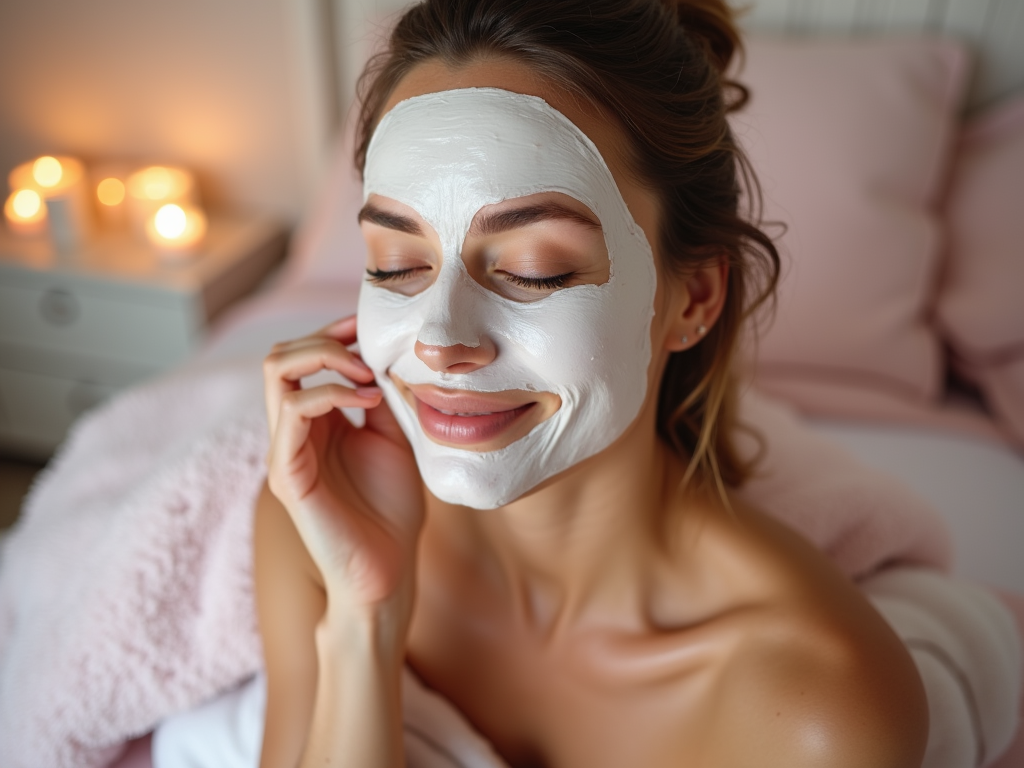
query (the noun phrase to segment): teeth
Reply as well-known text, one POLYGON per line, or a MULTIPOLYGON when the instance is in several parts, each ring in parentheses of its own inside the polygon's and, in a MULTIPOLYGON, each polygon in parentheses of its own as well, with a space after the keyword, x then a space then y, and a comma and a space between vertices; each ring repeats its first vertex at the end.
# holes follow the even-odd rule
POLYGON ((436 409, 440 412, 446 415, 465 417, 480 416, 491 415, 492 412, 478 413, 465 413, 450 411, 442 409, 436 409))

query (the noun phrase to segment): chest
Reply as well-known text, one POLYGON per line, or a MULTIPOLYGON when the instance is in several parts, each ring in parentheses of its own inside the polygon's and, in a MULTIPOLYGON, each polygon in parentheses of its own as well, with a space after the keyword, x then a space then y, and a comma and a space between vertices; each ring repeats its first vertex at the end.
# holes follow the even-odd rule
POLYGON ((429 600, 418 605, 409 648, 409 662, 424 682, 452 702, 489 741, 513 768, 557 768, 677 764, 670 756, 678 754, 682 766, 689 762, 681 755, 689 749, 699 753, 709 714, 706 702, 713 687, 714 667, 712 656, 694 649, 661 661, 641 648, 618 646, 601 633, 582 633, 570 640, 555 640, 530 633, 486 610, 474 611, 471 604, 456 612, 443 605, 431 605, 429 600))

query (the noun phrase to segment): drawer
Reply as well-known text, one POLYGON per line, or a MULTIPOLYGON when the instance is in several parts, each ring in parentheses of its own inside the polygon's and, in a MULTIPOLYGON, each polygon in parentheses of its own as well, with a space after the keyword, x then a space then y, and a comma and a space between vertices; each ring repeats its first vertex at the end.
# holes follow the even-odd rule
POLYGON ((120 300, 83 290, 74 281, 55 278, 39 285, 0 284, 0 343, 16 344, 50 350, 131 361, 165 368, 183 359, 194 345, 200 324, 189 297, 181 294, 179 302, 148 303, 144 301, 120 300))
POLYGON ((87 380, 78 380, 0 368, 0 443, 16 449, 42 454, 50 452, 63 440, 70 426, 81 414, 98 404, 114 393, 115 387, 87 380))

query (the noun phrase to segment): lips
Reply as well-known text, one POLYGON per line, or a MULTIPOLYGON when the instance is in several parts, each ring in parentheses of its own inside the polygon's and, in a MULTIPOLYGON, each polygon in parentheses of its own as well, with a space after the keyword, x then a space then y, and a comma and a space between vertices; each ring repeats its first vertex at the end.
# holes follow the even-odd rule
POLYGON ((414 404, 421 427, 427 436, 441 443, 460 446, 479 446, 495 440, 516 427, 538 404, 534 401, 525 401, 521 393, 489 393, 485 394, 441 389, 433 386, 417 386, 405 387, 409 402, 414 404))
POLYGON ((498 437, 534 407, 534 402, 511 410, 474 414, 448 413, 434 408, 418 400, 417 407, 417 414, 422 428, 427 435, 444 443, 468 446, 483 443, 498 437))

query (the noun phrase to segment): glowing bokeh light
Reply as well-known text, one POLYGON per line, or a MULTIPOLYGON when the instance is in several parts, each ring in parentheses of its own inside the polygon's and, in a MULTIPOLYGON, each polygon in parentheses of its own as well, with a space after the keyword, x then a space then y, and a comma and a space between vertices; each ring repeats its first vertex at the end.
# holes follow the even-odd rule
POLYGON ((100 203, 107 206, 116 206, 122 203, 125 196, 125 187, 123 182, 119 179, 111 177, 101 180, 97 186, 97 197, 100 203))
POLYGON ((12 209, 20 218, 28 220, 35 218, 40 213, 43 203, 42 198, 35 190, 27 189, 23 189, 14 193, 12 201, 12 209))
POLYGON ((129 194, 136 199, 156 201, 178 199, 188 191, 190 177, 179 169, 160 166, 150 166, 135 173, 129 178, 128 185, 129 194))
POLYGON ((59 184, 64 174, 63 168, 60 162, 57 158, 50 156, 44 156, 39 158, 33 163, 32 170, 33 179, 42 187, 47 188, 53 187, 59 184))
POLYGON ((156 231, 163 237, 169 240, 179 238, 185 231, 187 224, 187 217, 184 210, 176 204, 168 204, 161 207, 155 215, 154 224, 156 231))
POLYGON ((9 230, 18 235, 36 235, 45 231, 48 215, 46 202, 41 194, 37 190, 30 188, 17 189, 8 196, 3 207, 3 214, 9 230))

